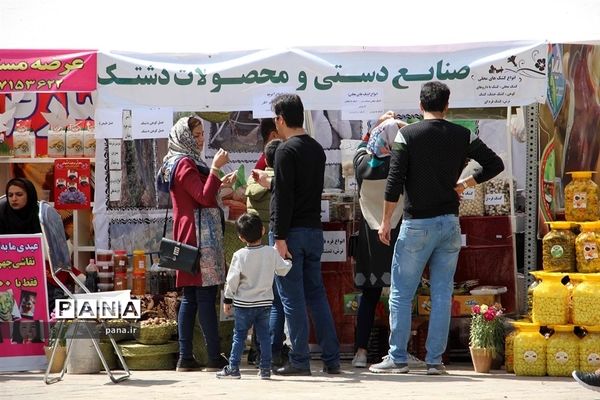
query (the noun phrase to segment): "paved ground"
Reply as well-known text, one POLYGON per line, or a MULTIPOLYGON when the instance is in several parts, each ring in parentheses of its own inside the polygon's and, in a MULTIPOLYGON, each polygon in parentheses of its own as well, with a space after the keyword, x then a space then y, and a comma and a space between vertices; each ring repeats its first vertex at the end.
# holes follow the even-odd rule
POLYGON ((43 384, 42 373, 0 373, 0 399, 66 399, 112 399, 159 399, 164 400, 205 398, 279 400, 306 399, 334 399, 338 400, 369 399, 442 399, 446 400, 495 399, 542 399, 546 400, 563 399, 600 399, 600 392, 588 391, 569 378, 550 378, 519 377, 499 371, 494 371, 490 374, 474 373, 470 364, 452 364, 448 366, 449 376, 429 376, 418 370, 405 375, 373 374, 363 369, 354 369, 347 363, 343 363, 344 373, 338 376, 330 376, 322 373, 317 369, 321 364, 313 359, 312 366, 313 377, 275 377, 270 381, 261 381, 256 375, 256 369, 248 367, 242 368, 242 380, 216 380, 214 373, 202 372, 178 373, 174 371, 134 371, 131 380, 115 385, 104 374, 88 375, 66 375, 64 380, 52 385, 43 384))

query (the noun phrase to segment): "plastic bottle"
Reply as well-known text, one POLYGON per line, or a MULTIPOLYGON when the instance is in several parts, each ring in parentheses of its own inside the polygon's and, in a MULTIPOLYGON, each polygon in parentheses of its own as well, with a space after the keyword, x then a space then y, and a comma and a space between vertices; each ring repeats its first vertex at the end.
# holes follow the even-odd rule
POLYGON ((565 275, 561 273, 535 271, 530 273, 534 276, 541 279, 541 283, 533 290, 533 307, 532 318, 533 322, 542 326, 547 325, 564 325, 568 323, 569 317, 569 288, 561 282, 565 275))
POLYGON ((89 263, 86 267, 85 271, 86 275, 85 284, 90 292, 98 292, 98 269, 95 263, 95 259, 89 259, 89 263))
POLYGON ((131 295, 144 295, 146 291, 146 271, 145 254, 143 250, 134 250, 133 255, 133 266, 132 289, 131 295))
POLYGON ((571 376, 571 371, 579 369, 579 338, 573 332, 573 325, 553 325, 554 333, 547 339, 546 348, 547 361, 546 362, 548 376, 571 376))
POLYGON ((513 350, 514 354, 513 367, 516 376, 542 376, 546 375, 546 339, 539 333, 540 325, 521 322, 514 322, 513 325, 518 331, 514 339, 513 350))

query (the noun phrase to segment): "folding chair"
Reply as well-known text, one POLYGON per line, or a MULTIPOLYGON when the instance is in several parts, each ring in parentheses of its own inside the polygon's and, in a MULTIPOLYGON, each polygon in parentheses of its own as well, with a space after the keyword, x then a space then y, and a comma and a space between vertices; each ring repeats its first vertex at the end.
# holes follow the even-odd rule
MULTIPOLYGON (((61 217, 51 204, 45 201, 39 201, 39 218, 45 244, 48 251, 51 275, 55 281, 71 300, 97 299, 101 293, 91 293, 76 277, 71 268, 71 261, 61 217), (85 293, 74 294, 58 279, 57 274, 62 271, 68 273, 73 279, 76 285, 80 286, 85 293)), ((82 324, 89 336, 106 372, 113 383, 118 383, 129 378, 131 374, 119 347, 102 319, 97 320, 108 337, 123 368, 125 374, 115 375, 109 366, 100 348, 98 339, 87 322, 76 317, 71 321, 71 325, 67 330, 66 320, 62 319, 57 322, 58 329, 54 330, 58 338, 62 337, 64 331, 71 338, 77 337, 78 332, 82 324)), ((54 346, 44 377, 45 384, 51 384, 62 380, 66 371, 66 366, 69 359, 72 340, 68 340, 66 359, 62 370, 57 377, 50 377, 50 369, 58 346, 54 346)), ((128 296, 130 291, 124 291, 106 292, 105 295, 113 295, 126 292, 128 296)))

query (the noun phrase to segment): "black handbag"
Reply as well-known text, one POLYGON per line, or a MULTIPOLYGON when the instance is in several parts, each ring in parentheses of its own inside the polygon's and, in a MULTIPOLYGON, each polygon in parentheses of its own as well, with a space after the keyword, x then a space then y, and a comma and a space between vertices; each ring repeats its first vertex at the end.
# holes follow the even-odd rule
POLYGON ((168 215, 170 204, 166 211, 163 232, 163 236, 160 243, 159 254, 159 266, 165 268, 183 271, 192 274, 198 274, 198 269, 200 254, 199 248, 194 246, 166 238, 166 230, 168 215))

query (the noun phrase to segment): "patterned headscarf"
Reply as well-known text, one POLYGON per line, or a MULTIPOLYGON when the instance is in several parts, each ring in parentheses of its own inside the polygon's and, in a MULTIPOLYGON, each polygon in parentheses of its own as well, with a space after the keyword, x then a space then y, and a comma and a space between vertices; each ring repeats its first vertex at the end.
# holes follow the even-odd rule
POLYGON ((172 158, 186 156, 192 158, 197 165, 207 167, 200 150, 197 145, 197 144, 188 125, 188 120, 191 118, 195 118, 200 119, 197 117, 184 117, 179 119, 170 131, 168 145, 168 152, 164 158, 163 163, 169 162, 172 158))
POLYGON ((205 175, 209 174, 210 170, 205 161, 188 125, 189 118, 198 118, 197 116, 180 118, 172 128, 169 134, 168 147, 169 150, 163 159, 163 165, 159 172, 157 183, 159 186, 159 190, 167 191, 171 183, 172 174, 178 161, 183 157, 188 157, 192 159, 198 167, 199 171, 205 175))
POLYGON ((396 119, 391 118, 386 120, 372 130, 367 145, 367 151, 379 158, 390 157, 391 146, 399 130, 396 119))

